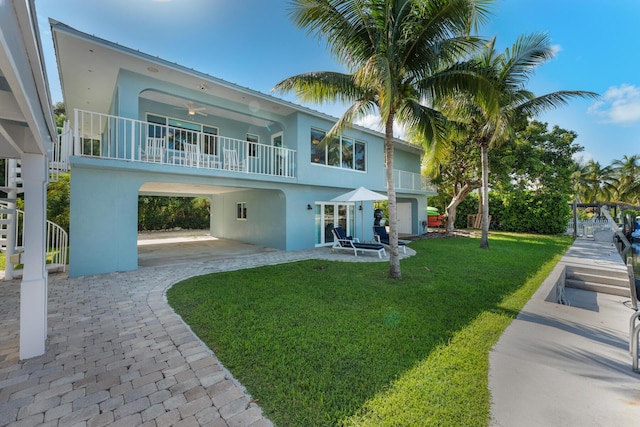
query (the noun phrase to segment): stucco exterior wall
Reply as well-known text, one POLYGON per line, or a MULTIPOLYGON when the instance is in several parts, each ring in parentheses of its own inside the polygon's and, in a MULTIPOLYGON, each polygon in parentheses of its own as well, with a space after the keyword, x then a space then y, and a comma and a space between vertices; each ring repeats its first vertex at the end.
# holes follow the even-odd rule
POLYGON ((135 173, 116 173, 108 169, 92 167, 89 165, 73 164, 71 178, 70 243, 69 276, 73 277, 91 274, 98 274, 117 271, 137 270, 137 202, 139 182, 135 177, 135 173))

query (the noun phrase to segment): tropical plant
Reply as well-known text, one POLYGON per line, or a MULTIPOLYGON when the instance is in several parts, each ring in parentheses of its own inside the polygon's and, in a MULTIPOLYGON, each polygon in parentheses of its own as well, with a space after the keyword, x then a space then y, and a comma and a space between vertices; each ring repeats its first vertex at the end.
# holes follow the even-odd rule
POLYGON ((618 189, 618 182, 612 165, 602 167, 600 163, 590 159, 587 163, 577 162, 572 178, 574 187, 574 191, 577 201, 585 203, 594 203, 610 201, 614 199, 618 189))
POLYGON ((67 232, 69 232, 70 216, 70 173, 59 173, 58 180, 49 184, 47 190, 47 218, 61 227, 67 232))
POLYGON ((187 229, 209 229, 210 207, 209 199, 202 197, 193 198, 183 197, 143 196, 139 196, 138 201, 138 227, 139 231, 157 230, 162 230, 178 228, 187 229))
POLYGON ((497 146, 513 136, 516 129, 528 118, 550 109, 556 108, 567 103, 569 99, 577 97, 596 97, 597 93, 582 91, 558 91, 537 97, 530 91, 526 89, 526 85, 537 67, 554 57, 554 49, 547 34, 535 33, 533 34, 520 36, 512 46, 500 54, 495 50, 495 37, 474 59, 482 70, 482 76, 492 82, 488 91, 480 90, 474 93, 464 93, 443 102, 456 119, 465 122, 473 133, 474 143, 480 147, 482 171, 482 235, 480 247, 488 249, 489 207, 488 193, 489 189, 489 148, 497 146))
POLYGON ((399 257, 395 184, 393 179, 394 151, 393 125, 398 124, 433 144, 443 131, 444 118, 429 102, 436 96, 443 96, 467 85, 477 84, 477 80, 471 78, 468 65, 455 63, 463 55, 479 46, 480 39, 468 35, 487 15, 489 0, 292 0, 291 5, 291 16, 295 23, 320 39, 324 39, 332 53, 348 72, 312 72, 290 77, 277 84, 275 89, 281 92, 295 91, 298 97, 304 102, 343 102, 351 105, 324 138, 324 145, 356 120, 372 113, 378 113, 384 134, 390 237, 390 277, 401 278, 399 257))
POLYGON ((587 164, 581 157, 575 161, 574 168, 571 177, 572 184, 573 198, 575 201, 580 203, 586 200, 587 196, 587 189, 589 186, 588 173, 588 169, 587 164))
MULTIPOLYGON (((506 140, 498 150, 489 150, 490 187, 489 200, 492 207, 490 227, 497 227, 502 230, 525 232, 552 233, 566 225, 566 208, 572 194, 572 175, 575 164, 573 156, 584 148, 574 143, 577 133, 554 126, 550 131, 545 123, 534 120, 524 122, 525 127, 516 130, 514 138, 506 140), (554 213, 562 212, 559 216, 540 215, 544 209, 554 213), (555 207, 559 203, 563 209, 555 207)), ((438 186, 438 193, 446 198, 430 199, 430 204, 446 206, 448 231, 453 231, 456 226, 466 227, 466 216, 457 221, 459 206, 472 195, 474 200, 463 209, 462 214, 476 214, 478 205, 474 190, 481 187, 480 148, 471 140, 472 134, 459 132, 447 139, 446 155, 428 165, 436 169, 431 181, 438 186), (476 211, 468 211, 469 206, 474 206, 476 211)))
MULTIPOLYGON (((458 207, 477 189, 481 187, 480 158, 479 147, 472 143, 469 132, 454 126, 449 126, 443 141, 439 146, 431 145, 428 149, 424 164, 424 171, 431 178, 431 182, 437 186, 439 195, 447 196, 447 200, 441 202, 446 213, 446 223, 445 227, 448 232, 452 232, 456 227, 458 215, 458 207), (441 151, 437 155, 435 151, 441 151)), ((463 227, 466 227, 466 220, 463 219, 464 223, 463 227)))
POLYGON ((53 105, 54 118, 55 118, 56 123, 57 127, 63 127, 64 122, 67 120, 65 104, 62 102, 57 102, 57 103, 53 105))
POLYGON ((637 204, 640 196, 640 155, 635 154, 630 156, 624 155, 621 160, 614 160, 610 165, 617 178, 617 189, 616 193, 617 197, 617 201, 633 203, 637 204))

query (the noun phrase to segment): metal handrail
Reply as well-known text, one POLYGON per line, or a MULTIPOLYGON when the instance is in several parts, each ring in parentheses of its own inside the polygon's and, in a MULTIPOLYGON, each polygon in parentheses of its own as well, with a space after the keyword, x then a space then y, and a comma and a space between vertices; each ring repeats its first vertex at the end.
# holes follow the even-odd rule
MULTIPOLYGON (((45 257, 50 260, 50 263, 62 267, 62 271, 66 271, 68 239, 68 233, 59 225, 47 219, 46 224, 46 244, 45 257)), ((24 211, 16 208, 15 235, 15 245, 14 250, 16 254, 24 250, 24 211)))

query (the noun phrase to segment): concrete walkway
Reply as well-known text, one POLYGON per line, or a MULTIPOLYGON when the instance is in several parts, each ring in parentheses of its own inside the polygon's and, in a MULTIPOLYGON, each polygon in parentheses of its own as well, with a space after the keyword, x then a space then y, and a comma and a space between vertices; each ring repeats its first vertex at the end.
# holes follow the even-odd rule
MULTIPOLYGON (((19 303, 19 280, 0 282, 0 426, 138 426, 245 426, 258 427, 271 425, 244 389, 218 361, 215 356, 191 331, 166 303, 165 291, 173 284, 187 278, 204 274, 310 259, 342 260, 352 262, 368 262, 389 261, 371 254, 355 257, 349 252, 331 253, 327 247, 312 250, 291 252, 273 251, 237 256, 205 262, 185 263, 144 268, 131 272, 92 276, 70 279, 63 274, 51 275, 49 279, 49 309, 47 350, 45 355, 24 361, 18 361, 19 303)), ((416 253, 408 247, 406 257, 416 253)))
MULTIPOLYGON (((633 311, 625 305, 629 298, 588 291, 565 288, 570 306, 555 303, 554 280, 551 274, 501 337, 490 354, 489 384, 492 397, 492 425, 505 427, 606 426, 631 426, 640 424, 640 375, 632 371, 629 344, 628 324, 633 311)), ((626 275, 626 267, 612 244, 578 239, 555 268, 560 269, 565 265, 597 267, 607 271, 623 270, 626 275)))

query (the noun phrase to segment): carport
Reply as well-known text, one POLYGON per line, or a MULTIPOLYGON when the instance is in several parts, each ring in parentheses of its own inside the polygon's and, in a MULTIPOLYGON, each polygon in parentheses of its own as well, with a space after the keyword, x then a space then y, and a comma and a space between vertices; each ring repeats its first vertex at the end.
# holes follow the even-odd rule
POLYGON ((227 239, 216 238, 210 235, 208 230, 185 230, 179 231, 146 232, 138 234, 138 267, 149 267, 198 262, 203 262, 248 256, 269 252, 275 252, 279 250, 258 245, 254 245, 227 239))

